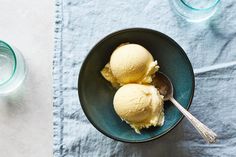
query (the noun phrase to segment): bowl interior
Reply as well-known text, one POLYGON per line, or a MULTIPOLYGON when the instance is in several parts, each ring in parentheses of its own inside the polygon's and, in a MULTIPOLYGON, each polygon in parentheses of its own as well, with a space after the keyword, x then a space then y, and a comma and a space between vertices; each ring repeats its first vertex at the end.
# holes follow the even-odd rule
POLYGON ((182 119, 182 114, 169 102, 165 102, 165 121, 163 127, 154 127, 147 129, 143 129, 140 134, 136 134, 132 128, 117 116, 113 108, 113 97, 116 91, 110 84, 110 83, 103 78, 100 72, 106 63, 109 62, 110 57, 114 49, 122 43, 129 42, 139 44, 148 49, 160 66, 160 71, 164 72, 172 81, 174 88, 174 96, 177 101, 181 103, 183 107, 188 108, 192 100, 194 88, 194 76, 191 64, 183 50, 179 45, 167 36, 159 32, 153 30, 136 28, 137 29, 128 29, 116 32, 102 39, 91 51, 85 60, 81 68, 78 86, 79 94, 81 105, 87 117, 94 126, 100 131, 111 138, 126 142, 144 142, 158 137, 166 133, 179 123, 178 122, 182 119))

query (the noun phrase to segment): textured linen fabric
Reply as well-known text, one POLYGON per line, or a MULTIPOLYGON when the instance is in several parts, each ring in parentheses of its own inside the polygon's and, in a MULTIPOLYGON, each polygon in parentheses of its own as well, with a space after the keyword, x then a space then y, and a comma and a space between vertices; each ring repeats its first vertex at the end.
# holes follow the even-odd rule
POLYGON ((236 156, 236 11, 236 3, 232 0, 222 1, 220 9, 217 12, 210 20, 200 23, 189 23, 180 18, 173 10, 167 0, 99 0, 56 0, 56 7, 54 69, 54 157, 110 157, 114 156, 121 157, 151 157, 155 156, 166 157, 209 157, 207 156, 221 157, 236 156), (78 74, 82 63, 85 57, 94 44, 102 38, 111 32, 130 27, 142 27, 154 29, 164 33, 171 37, 181 45, 186 52, 195 70, 196 83, 194 99, 190 109, 191 113, 215 131, 218 135, 218 140, 216 144, 207 145, 197 132, 185 118, 176 128, 166 135, 157 140, 151 142, 139 144, 128 144, 115 141, 105 136, 98 131, 89 123, 82 110, 79 101, 77 90, 77 84, 78 74))

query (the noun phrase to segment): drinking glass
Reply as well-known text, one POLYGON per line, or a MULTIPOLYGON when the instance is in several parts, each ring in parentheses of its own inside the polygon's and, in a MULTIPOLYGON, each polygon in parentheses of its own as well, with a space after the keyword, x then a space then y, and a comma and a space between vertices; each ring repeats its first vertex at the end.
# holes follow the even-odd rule
POLYGON ((170 1, 174 8, 177 13, 182 17, 188 21, 193 22, 200 22, 205 20, 209 18, 215 13, 218 8, 220 0, 170 0, 170 1))
POLYGON ((5 42, 0 40, 0 96, 3 96, 7 95, 21 85, 26 75, 26 68, 23 56, 22 55, 16 48, 12 47, 8 44, 5 42))

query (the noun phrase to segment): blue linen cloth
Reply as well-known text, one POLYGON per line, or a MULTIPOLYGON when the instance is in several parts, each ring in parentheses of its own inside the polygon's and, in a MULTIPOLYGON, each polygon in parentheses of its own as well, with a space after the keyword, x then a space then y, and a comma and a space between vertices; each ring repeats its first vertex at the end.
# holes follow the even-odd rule
POLYGON ((53 62, 54 88, 54 156, 59 157, 110 157, 114 156, 123 157, 151 157, 155 156, 168 157, 187 157, 191 156, 198 157, 218 157, 236 156, 236 44, 236 4, 233 0, 223 1, 219 10, 210 20, 200 23, 189 23, 180 18, 172 9, 168 1, 158 0, 91 0, 56 0, 55 45, 55 49, 53 62), (99 132, 89 123, 82 110, 79 101, 77 91, 77 80, 80 67, 85 57, 94 44, 99 40, 111 32, 130 27, 144 27, 157 30, 166 34, 178 42, 186 52, 194 68, 196 80, 195 94, 190 112, 211 128, 218 134, 218 139, 217 143, 210 145, 205 143, 204 141, 187 120, 185 119, 173 130, 165 136, 159 139, 148 143, 138 144, 130 144, 118 142, 108 138, 99 132))

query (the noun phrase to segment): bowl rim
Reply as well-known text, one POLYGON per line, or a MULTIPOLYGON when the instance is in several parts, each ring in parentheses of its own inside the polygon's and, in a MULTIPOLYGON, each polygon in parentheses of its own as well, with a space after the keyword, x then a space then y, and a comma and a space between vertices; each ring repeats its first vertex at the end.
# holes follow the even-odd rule
POLYGON ((193 99, 195 88, 195 77, 192 65, 187 55, 181 46, 174 40, 170 37, 163 33, 153 29, 147 28, 138 27, 134 27, 132 28, 127 28, 112 32, 113 33, 110 33, 101 39, 90 49, 88 54, 86 56, 81 66, 78 79, 78 93, 81 107, 86 117, 93 126, 100 132, 106 136, 114 140, 126 143, 142 143, 149 142, 164 136, 165 135, 175 128, 183 119, 185 115, 181 115, 181 118, 171 127, 164 132, 159 135, 157 135, 153 137, 142 140, 128 140, 113 136, 113 135, 106 132, 101 129, 100 128, 90 117, 86 111, 86 110, 83 104, 84 104, 83 100, 81 98, 82 96, 80 90, 81 92, 81 74, 83 70, 84 69, 89 57, 99 45, 104 41, 110 38, 110 37, 118 35, 125 32, 136 31, 142 31, 147 32, 156 33, 162 36, 171 42, 181 50, 179 54, 183 55, 189 65, 191 69, 192 77, 193 75, 192 83, 193 87, 191 93, 190 101, 189 101, 186 109, 189 110, 190 107, 193 99))

